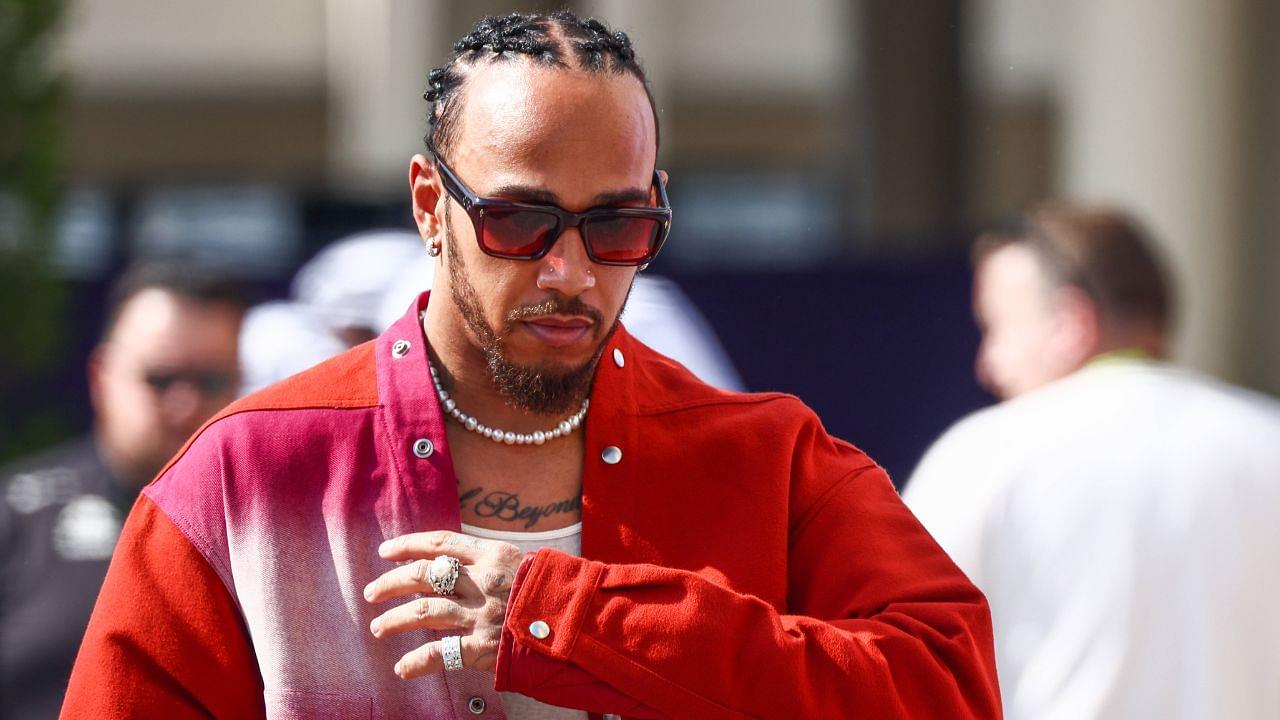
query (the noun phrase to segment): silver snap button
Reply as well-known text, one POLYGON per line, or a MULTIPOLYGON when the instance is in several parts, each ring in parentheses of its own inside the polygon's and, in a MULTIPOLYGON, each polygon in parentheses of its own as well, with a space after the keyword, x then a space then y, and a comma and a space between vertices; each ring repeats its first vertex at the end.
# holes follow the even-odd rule
POLYGON ((536 639, 545 639, 549 636, 551 631, 549 626, 545 621, 537 620, 530 624, 529 631, 536 639))
POLYGON ((604 462, 611 465, 619 463, 622 458, 622 450, 616 446, 608 446, 603 451, 601 457, 604 462))
POLYGON ((625 359, 623 354, 621 350, 617 348, 613 349, 613 359, 617 367, 621 368, 625 366, 625 359))
POLYGON ((482 697, 476 696, 469 699, 467 708, 470 713, 474 715, 478 715, 483 714, 486 708, 485 700, 482 697))
POLYGON ((391 348, 392 356, 396 358, 402 358, 409 352, 411 345, 409 341, 401 339, 396 341, 391 348))
POLYGON ((434 445, 430 439, 424 438, 420 438, 413 443, 413 453, 418 457, 424 459, 429 458, 434 452, 434 445))

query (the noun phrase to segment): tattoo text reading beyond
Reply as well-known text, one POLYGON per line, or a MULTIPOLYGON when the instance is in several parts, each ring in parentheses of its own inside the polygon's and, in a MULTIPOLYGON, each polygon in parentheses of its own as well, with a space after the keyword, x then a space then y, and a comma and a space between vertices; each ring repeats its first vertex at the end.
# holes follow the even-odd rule
POLYGON ((581 496, 543 505, 523 505, 517 494, 501 491, 493 491, 486 493, 483 488, 473 488, 460 495, 460 509, 466 509, 469 505, 477 517, 490 517, 509 522, 523 522, 526 530, 530 529, 546 516, 581 511, 581 496))

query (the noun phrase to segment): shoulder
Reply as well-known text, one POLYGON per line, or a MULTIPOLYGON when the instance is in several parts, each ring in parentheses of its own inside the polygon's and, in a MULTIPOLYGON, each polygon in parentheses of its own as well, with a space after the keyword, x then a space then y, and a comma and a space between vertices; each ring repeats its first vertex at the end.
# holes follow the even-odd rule
POLYGON ((853 444, 829 434, 816 413, 796 396, 778 392, 748 393, 723 390, 704 384, 679 364, 634 341, 629 354, 637 359, 633 390, 636 413, 648 445, 683 457, 687 463, 710 462, 713 475, 734 467, 739 476, 751 477, 755 483, 765 483, 772 478, 794 495, 793 500, 805 505, 847 478, 867 469, 880 470, 874 461, 853 444))
POLYGON ((933 442, 925 452, 908 485, 919 483, 922 476, 931 474, 939 464, 954 468, 958 464, 985 463, 998 446, 1009 442, 1008 434, 1026 427, 1025 423, 1038 412, 1017 401, 1010 401, 976 410, 956 421, 933 442))
POLYGON ((283 442, 281 415, 288 412, 288 437, 304 437, 314 440, 318 437, 314 432, 333 428, 332 413, 376 407, 379 403, 373 341, 356 347, 304 371, 233 402, 204 424, 158 474, 153 486, 171 476, 175 469, 182 470, 184 475, 203 474, 225 463, 227 452, 252 445, 257 462, 268 462, 282 452, 306 452, 305 444, 283 442))
POLYGON ((214 418, 214 422, 224 417, 248 411, 320 407, 331 408, 353 408, 374 406, 378 403, 376 367, 374 356, 375 341, 369 341, 325 361, 311 368, 249 395, 231 404, 214 418))
POLYGON ((1076 393, 1078 403, 1087 403, 1096 419, 1077 430, 1077 435, 1096 445, 1120 444, 1125 440, 1118 430, 1160 438, 1173 444, 1184 443, 1229 453, 1280 448, 1280 402, 1264 394, 1228 383, 1193 370, 1157 361, 1131 361, 1102 364, 1080 371, 1077 385, 1088 392, 1076 393))
POLYGON ((332 456, 339 455, 352 464, 363 432, 371 426, 368 410, 379 405, 373 343, 367 343, 232 403, 197 431, 142 492, 226 579, 228 573, 230 527, 247 523, 264 503, 301 502, 315 492, 316 484, 325 480, 332 456))
POLYGON ((311 368, 233 402, 213 417, 196 433, 188 444, 198 439, 211 428, 225 430, 259 421, 272 422, 271 418, 262 416, 277 411, 316 409, 326 410, 361 409, 375 406, 379 403, 373 340, 327 360, 311 368))
POLYGON ((690 507, 713 508, 729 517, 746 512, 767 546, 769 533, 775 531, 781 543, 815 531, 824 534, 836 527, 847 528, 886 509, 901 506, 884 470, 859 448, 828 433, 816 413, 797 397, 782 393, 744 393, 721 390, 702 383, 681 365, 637 343, 629 343, 625 375, 631 375, 634 434, 620 436, 642 448, 636 456, 651 491, 690 507))
POLYGON ((793 395, 777 392, 750 393, 722 389, 705 383, 679 362, 652 349, 632 336, 629 340, 628 364, 634 364, 636 410, 640 416, 672 416, 688 413, 720 413, 735 418, 786 423, 817 422, 817 417, 809 407, 793 395))
POLYGON ((780 392, 742 392, 722 389, 705 383, 680 363, 656 351, 629 334, 622 344, 626 349, 626 367, 631 378, 634 409, 639 418, 659 421, 658 425, 691 440, 703 435, 723 442, 738 437, 755 442, 776 442, 785 436, 818 438, 862 455, 852 444, 828 435, 818 415, 800 399, 793 395, 780 392))
POLYGON ((1190 394, 1206 415, 1222 418, 1234 418, 1261 431, 1271 433, 1280 431, 1280 401, 1268 395, 1190 371, 1171 367, 1161 369, 1168 385, 1180 388, 1190 394))
POLYGON ((1036 454, 1048 445, 1060 442, 1074 430, 1080 427, 1082 418, 1098 415, 1098 396, 1110 392, 1087 372, 1080 372, 1051 383, 1032 392, 979 409, 959 419, 932 444, 921 461, 921 470, 937 460, 974 462, 974 466, 990 466, 997 459, 1008 461, 1036 454))
POLYGON ((1081 392, 1071 382, 1061 381, 1038 391, 975 411, 958 420, 927 448, 902 490, 902 496, 908 506, 935 535, 945 534, 942 525, 960 522, 956 518, 965 517, 974 525, 1010 486, 1054 444, 1060 443, 1080 416, 1072 408, 1081 399, 1081 392))

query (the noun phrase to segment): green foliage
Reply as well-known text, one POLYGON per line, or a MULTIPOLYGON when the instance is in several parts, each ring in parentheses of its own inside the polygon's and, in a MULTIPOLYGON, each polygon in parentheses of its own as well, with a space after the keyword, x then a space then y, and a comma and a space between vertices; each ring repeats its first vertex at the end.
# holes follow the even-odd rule
MULTIPOLYGON (((65 286, 51 273, 51 259, 56 211, 63 191, 58 171, 63 138, 62 113, 67 83, 52 61, 52 46, 66 7, 64 0, 0 0, 0 398, 11 398, 19 387, 48 376, 56 366, 64 328, 65 286)), ((55 433, 47 418, 36 415, 21 418, 0 410, 0 458, 22 449, 14 445, 36 443, 55 433)))

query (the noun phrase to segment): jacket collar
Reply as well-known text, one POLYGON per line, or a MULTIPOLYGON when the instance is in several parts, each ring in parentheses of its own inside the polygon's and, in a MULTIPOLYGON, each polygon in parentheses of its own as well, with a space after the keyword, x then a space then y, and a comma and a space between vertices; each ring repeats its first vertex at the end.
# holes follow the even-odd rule
MULTIPOLYGON (((448 450, 443 411, 430 381, 427 343, 421 318, 431 294, 425 291, 376 341, 378 395, 388 435, 391 464, 404 483, 414 508, 393 515, 440 522, 439 527, 460 527, 455 470, 448 450)), ((636 375, 644 349, 620 325, 601 354, 590 397, 591 401, 586 420, 583 477, 583 556, 594 557, 612 542, 616 530, 599 512, 598 498, 623 492, 634 480, 642 452, 636 425, 636 375)), ((395 529, 406 533, 419 528, 395 529)))
MULTIPOLYGON (((423 292, 404 315, 379 336, 376 342, 375 358, 380 406, 388 437, 387 453, 394 473, 404 480, 405 496, 412 507, 389 509, 387 516, 409 525, 428 523, 433 527, 459 529, 460 523, 455 470, 448 451, 443 412, 430 380, 427 345, 420 314, 426 310, 430 292, 423 292)), ((421 530, 422 526, 387 529, 396 534, 421 530)))

